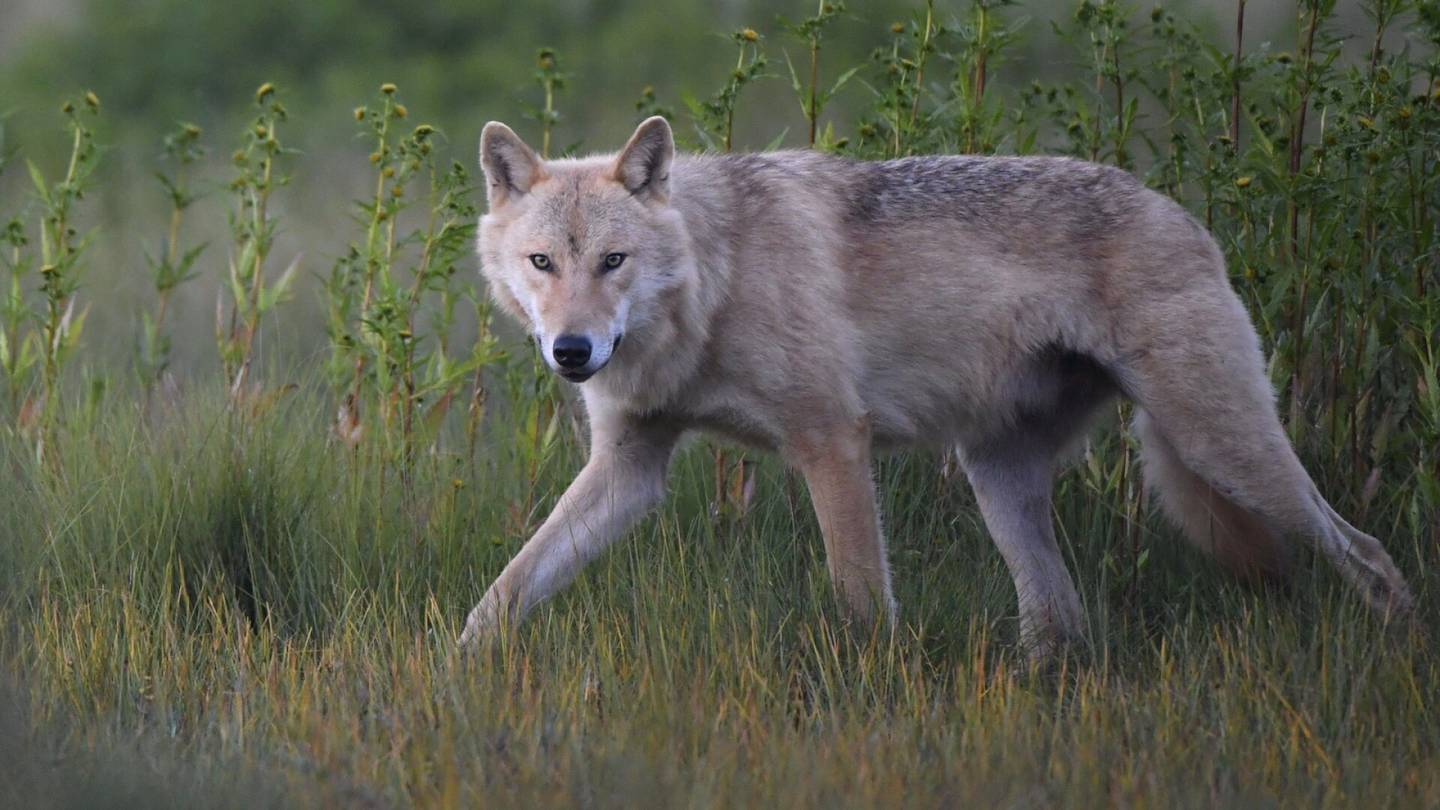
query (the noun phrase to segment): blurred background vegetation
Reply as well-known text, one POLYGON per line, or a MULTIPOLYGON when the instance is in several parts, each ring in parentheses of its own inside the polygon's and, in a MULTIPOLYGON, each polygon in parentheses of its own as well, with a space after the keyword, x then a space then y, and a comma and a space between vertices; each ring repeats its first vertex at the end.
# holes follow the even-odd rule
MULTIPOLYGON (((684 98, 708 96, 734 66, 727 34, 743 26, 758 30, 770 60, 765 77, 748 87, 735 121, 737 148, 759 149, 776 141, 803 147, 807 126, 791 93, 784 55, 803 63, 805 46, 784 36, 780 16, 796 21, 813 12, 809 0, 781 3, 752 0, 569 0, 558 2, 348 0, 208 2, 189 0, 0 0, 0 113, 5 125, 5 146, 51 170, 63 164, 68 144, 60 134, 59 99, 91 89, 104 101, 96 138, 102 149, 95 194, 80 216, 92 226, 99 268, 85 279, 85 297, 108 302, 90 315, 88 355, 102 364, 126 361, 134 352, 134 313, 151 302, 155 293, 137 280, 166 230, 167 195, 152 177, 160 165, 162 135, 184 121, 200 126, 208 158, 195 173, 201 195, 187 224, 197 241, 224 241, 226 200, 216 192, 232 175, 228 160, 250 111, 249 97, 263 81, 277 84, 293 119, 283 139, 294 150, 289 184, 273 201, 284 220, 274 250, 280 258, 303 254, 293 317, 278 323, 268 348, 290 361, 324 350, 324 335, 314 283, 344 251, 349 227, 347 203, 367 192, 366 144, 358 141, 350 114, 382 81, 399 84, 417 121, 433 123, 444 136, 438 149, 472 167, 477 134, 487 119, 504 119, 527 137, 539 138, 533 111, 543 102, 533 80, 539 47, 555 47, 568 82, 557 107, 556 150, 590 151, 616 148, 639 116, 634 102, 651 86, 661 107, 680 113, 676 128, 695 145, 684 98)), ((1075 2, 1031 0, 1005 12, 1019 32, 990 79, 997 89, 1070 78, 1085 69, 1085 52, 1061 43, 1050 23, 1073 17, 1075 2)), ((210 343, 214 298, 225 277, 225 252, 212 248, 197 260, 197 281, 178 290, 171 307, 172 367, 181 376, 217 365, 210 343)), ((911 19, 918 5, 904 0, 870 0, 853 4, 826 31, 822 57, 831 74, 868 61, 894 21, 911 19)), ((1296 16, 1287 3, 1251 3, 1246 39, 1257 47, 1273 39, 1280 50, 1294 47, 1296 16)), ((1193 0, 1169 5, 1209 40, 1224 41, 1233 22, 1233 2, 1193 0)), ((872 104, 873 71, 862 70, 833 100, 822 117, 843 129, 872 104)), ((0 213, 14 213, 31 191, 23 170, 0 174, 0 213)), ((1368 25, 1357 8, 1341 2, 1331 23, 1333 30, 1363 32, 1368 25)), ((940 24, 963 15, 966 3, 939 3, 940 24)))

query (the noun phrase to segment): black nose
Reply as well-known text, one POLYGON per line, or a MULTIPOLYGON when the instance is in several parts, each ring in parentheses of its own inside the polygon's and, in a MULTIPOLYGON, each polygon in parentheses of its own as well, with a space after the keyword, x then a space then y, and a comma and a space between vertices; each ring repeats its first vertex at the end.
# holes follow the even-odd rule
POLYGON ((591 356, 592 348, 591 341, 587 337, 572 335, 563 335, 556 338, 553 345, 552 353, 555 360, 561 367, 569 369, 579 368, 587 364, 591 356))

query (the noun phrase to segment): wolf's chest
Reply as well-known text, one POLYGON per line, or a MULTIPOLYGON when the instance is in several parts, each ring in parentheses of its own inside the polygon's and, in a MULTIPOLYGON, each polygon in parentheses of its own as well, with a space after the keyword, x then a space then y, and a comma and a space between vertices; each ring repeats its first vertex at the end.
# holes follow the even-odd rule
POLYGON ((777 450, 781 442, 778 426, 769 425, 753 410, 724 404, 709 404, 708 407, 687 408, 678 415, 688 429, 696 430, 758 449, 777 450))

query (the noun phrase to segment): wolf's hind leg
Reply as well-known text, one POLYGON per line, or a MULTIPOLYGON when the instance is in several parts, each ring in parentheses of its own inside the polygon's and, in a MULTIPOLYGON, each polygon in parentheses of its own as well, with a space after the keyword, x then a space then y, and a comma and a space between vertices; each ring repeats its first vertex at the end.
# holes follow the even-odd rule
POLYGON ((1079 640, 1083 632, 1083 614, 1079 596, 1067 571, 1054 535, 1051 513, 1051 497, 1055 463, 1054 448, 1020 433, 976 447, 963 447, 964 466, 987 527, 1014 580, 1018 598, 1021 640, 1033 661, 1046 660, 1066 644, 1079 640))
MULTIPOLYGON (((1168 306, 1181 307, 1172 313, 1159 306, 1144 313, 1155 329, 1143 350, 1129 354, 1118 373, 1128 391, 1154 422, 1143 427, 1160 451, 1161 462, 1170 455, 1194 476, 1160 475, 1156 483, 1176 489, 1161 497, 1171 505, 1203 506, 1202 488, 1210 487, 1219 498, 1215 517, 1222 541, 1230 530, 1249 528, 1250 541, 1273 545, 1276 533, 1300 536, 1316 547, 1379 613, 1407 611, 1413 603, 1406 583, 1379 542, 1345 522, 1327 504, 1300 463, 1278 419, 1257 338, 1239 299, 1218 278, 1216 290, 1201 290, 1168 306), (1189 494, 1181 491, 1188 481, 1195 486, 1189 494)), ((1256 546, 1247 555, 1259 562, 1279 560, 1275 550, 1256 546)), ((1193 532, 1199 521, 1181 514, 1180 522, 1193 532)))
POLYGON ((875 619, 877 611, 893 625, 897 613, 884 539, 880 526, 871 469, 871 433, 864 418, 794 438, 786 449, 787 455, 800 469, 806 481, 824 540, 828 568, 842 604, 853 617, 868 623, 875 619))

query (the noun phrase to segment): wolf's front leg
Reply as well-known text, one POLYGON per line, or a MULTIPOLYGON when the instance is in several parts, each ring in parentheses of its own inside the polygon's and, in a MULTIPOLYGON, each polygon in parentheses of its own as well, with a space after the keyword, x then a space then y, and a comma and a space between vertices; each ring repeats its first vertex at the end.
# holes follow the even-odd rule
POLYGON ((794 437, 787 448, 790 458, 800 469, 806 481, 822 532, 829 570, 840 600, 852 616, 868 623, 874 620, 878 611, 883 619, 893 624, 897 614, 884 540, 879 521, 871 465, 871 437, 868 422, 863 418, 794 437))
POLYGON ((616 418, 598 418, 592 414, 592 457, 561 498, 543 525, 506 567, 469 615, 460 643, 465 646, 495 632, 504 621, 518 621, 535 606, 570 583, 582 567, 622 535, 663 498, 667 465, 679 432, 667 425, 616 418))

